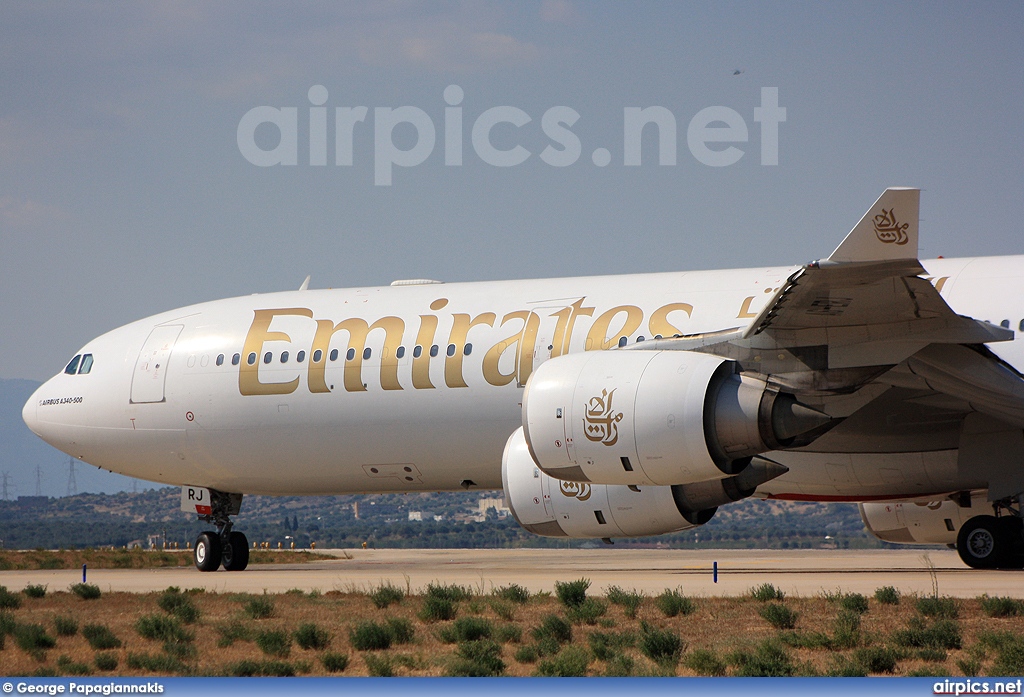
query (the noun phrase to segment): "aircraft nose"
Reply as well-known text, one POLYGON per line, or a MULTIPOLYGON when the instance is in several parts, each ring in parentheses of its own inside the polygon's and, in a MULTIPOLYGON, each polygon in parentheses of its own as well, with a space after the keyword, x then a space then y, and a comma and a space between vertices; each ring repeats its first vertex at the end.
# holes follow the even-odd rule
POLYGON ((53 393, 53 385, 46 381, 29 397, 22 410, 22 418, 24 422, 33 433, 44 441, 53 446, 66 451, 64 441, 67 434, 62 431, 63 423, 58 419, 40 418, 40 405, 55 400, 49 399, 53 393))
POLYGON ((23 420, 30 430, 37 435, 41 435, 39 429, 37 414, 38 399, 39 389, 31 395, 25 404, 22 411, 22 416, 23 420))

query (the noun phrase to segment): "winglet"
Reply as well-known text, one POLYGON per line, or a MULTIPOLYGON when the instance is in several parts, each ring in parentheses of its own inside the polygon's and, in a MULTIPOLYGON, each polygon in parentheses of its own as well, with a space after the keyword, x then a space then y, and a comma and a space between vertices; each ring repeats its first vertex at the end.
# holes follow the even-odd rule
POLYGON ((303 291, 307 290, 311 279, 311 275, 307 275, 307 276, 300 286, 298 290, 303 291))
POLYGON ((829 258, 833 262, 860 262, 918 258, 918 239, 920 188, 893 187, 885 190, 829 258))

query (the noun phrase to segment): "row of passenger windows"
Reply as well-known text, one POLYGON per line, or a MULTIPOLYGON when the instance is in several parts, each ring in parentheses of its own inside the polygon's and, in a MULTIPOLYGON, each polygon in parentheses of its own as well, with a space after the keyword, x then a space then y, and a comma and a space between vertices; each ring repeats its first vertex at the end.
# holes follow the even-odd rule
MULTIPOLYGON (((252 352, 246 356, 246 363, 254 366, 259 359, 258 353, 252 352)), ((323 360, 323 351, 318 349, 312 352, 312 361, 317 364, 323 360)), ((288 363, 292 357, 289 351, 282 351, 279 356, 279 362, 283 364, 288 363)), ((307 354, 305 350, 299 350, 294 357, 295 362, 300 363, 305 361, 307 354)), ((456 355, 458 348, 455 344, 448 344, 445 355, 452 357, 456 355)), ((264 364, 271 364, 274 359, 274 353, 269 351, 264 353, 262 360, 264 364)), ((341 355, 337 347, 328 353, 329 361, 337 361, 341 355)), ((398 359, 403 359, 407 353, 406 346, 398 346, 395 354, 398 359)), ((421 358, 423 351, 423 346, 417 345, 412 349, 412 357, 421 358)), ((429 349, 429 357, 436 357, 440 354, 439 345, 432 345, 429 349)), ((231 358, 231 365, 236 366, 240 364, 242 358, 240 353, 234 353, 231 358)), ((472 355, 473 343, 468 343, 463 346, 462 353, 466 356, 472 355)), ((356 350, 350 347, 346 354, 346 361, 353 361, 356 356, 356 350)), ((363 360, 369 360, 372 356, 372 349, 366 346, 362 353, 363 360)), ((221 366, 225 363, 226 355, 221 353, 216 359, 216 365, 221 366)), ((628 337, 619 337, 618 347, 624 347, 628 341, 628 337)), ((635 340, 639 343, 645 341, 645 336, 640 336, 635 340)), ((657 335, 653 339, 662 339, 662 335, 657 335)))
MULTIPOLYGON (((315 363, 323 362, 324 352, 318 349, 312 352, 311 360, 315 363)), ((291 361, 291 355, 289 351, 284 351, 279 354, 279 362, 283 364, 291 361)), ((269 351, 263 354, 262 360, 265 365, 274 362, 274 353, 269 351)), ((246 364, 255 365, 259 357, 257 353, 251 352, 246 357, 246 364)), ((300 350, 294 355, 295 362, 300 363, 304 362, 307 356, 306 351, 300 350)), ((341 354, 336 347, 329 352, 328 357, 330 361, 337 361, 341 354)), ((449 344, 445 354, 450 357, 456 356, 457 348, 455 344, 449 344)), ((401 359, 406 356, 406 346, 399 346, 396 351, 396 358, 401 359)), ((423 347, 418 345, 413 348, 412 354, 414 358, 419 358, 423 352, 423 347)), ((429 356, 434 357, 439 356, 439 345, 432 345, 429 350, 429 356)), ((368 347, 363 349, 362 356, 363 360, 369 360, 372 356, 372 349, 368 347)), ((472 353, 473 346, 470 342, 463 346, 462 354, 467 356, 472 353)), ((350 347, 346 354, 346 361, 355 360, 356 350, 350 347)), ((241 354, 235 353, 231 358, 231 365, 238 366, 241 360, 241 354)), ((219 354, 216 360, 217 367, 223 365, 226 359, 225 354, 219 354)))
POLYGON ((91 354, 77 355, 67 364, 63 373, 70 375, 80 375, 90 373, 94 362, 92 353, 91 354))
MULTIPOLYGON (((317 364, 323 360, 323 352, 318 349, 312 352, 312 361, 317 364)), ((279 362, 283 364, 290 362, 291 356, 290 351, 283 351, 279 356, 279 362)), ((259 357, 257 353, 251 352, 246 357, 247 365, 255 365, 259 357)), ((445 355, 452 357, 456 355, 458 349, 455 344, 448 344, 445 355)), ((336 347, 330 351, 328 357, 330 361, 337 361, 341 355, 336 347)), ((269 351, 264 354, 262 359, 264 364, 273 363, 274 353, 269 351)), ((395 354, 398 359, 403 359, 407 352, 405 346, 398 346, 395 354)), ((300 350, 295 354, 295 362, 302 363, 306 358, 306 351, 300 350)), ((417 345, 413 348, 412 354, 414 358, 420 358, 423 352, 423 346, 417 345)), ((437 357, 440 352, 439 345, 432 345, 429 350, 429 357, 437 357)), ((466 356, 472 355, 473 343, 468 343, 463 346, 462 353, 466 356)), ((350 347, 346 354, 346 361, 353 361, 357 355, 355 349, 350 347)), ((231 365, 238 366, 241 360, 241 354, 235 353, 231 358, 231 365)), ((362 351, 363 360, 369 360, 372 355, 372 349, 368 347, 362 351)), ((216 360, 216 366, 222 366, 225 361, 225 354, 219 354, 216 360)), ((618 346, 623 348, 627 343, 627 337, 621 337, 618 342, 618 346)), ((646 338, 640 335, 636 342, 643 342, 646 338)), ((662 335, 657 335, 654 339, 661 339, 662 335)))

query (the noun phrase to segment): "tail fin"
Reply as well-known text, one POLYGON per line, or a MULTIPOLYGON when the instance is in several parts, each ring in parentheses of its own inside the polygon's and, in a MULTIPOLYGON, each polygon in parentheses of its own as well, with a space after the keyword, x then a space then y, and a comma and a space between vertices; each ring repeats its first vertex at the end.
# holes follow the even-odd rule
POLYGON ((830 262, 860 262, 918 258, 918 238, 920 189, 900 187, 887 188, 829 258, 830 262))

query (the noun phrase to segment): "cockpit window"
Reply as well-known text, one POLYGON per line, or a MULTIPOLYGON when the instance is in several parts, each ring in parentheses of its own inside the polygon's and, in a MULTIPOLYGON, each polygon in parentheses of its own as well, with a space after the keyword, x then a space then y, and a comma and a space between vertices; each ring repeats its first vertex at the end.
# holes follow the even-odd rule
POLYGON ((93 366, 93 354, 83 354, 81 362, 78 372, 79 375, 88 374, 93 366))
POLYGON ((69 363, 66 367, 64 371, 66 374, 73 375, 77 374, 79 364, 81 359, 81 355, 76 355, 69 363))

